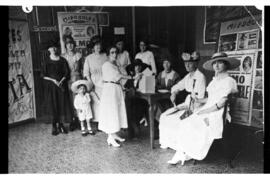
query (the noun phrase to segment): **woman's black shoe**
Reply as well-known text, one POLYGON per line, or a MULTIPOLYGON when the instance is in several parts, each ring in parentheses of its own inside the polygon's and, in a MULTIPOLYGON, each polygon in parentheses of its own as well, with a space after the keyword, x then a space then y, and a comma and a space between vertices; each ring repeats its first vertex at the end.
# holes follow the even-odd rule
POLYGON ((76 128, 75 121, 74 120, 72 121, 71 122, 69 126, 69 130, 71 131, 74 131, 76 128))
POLYGON ((87 136, 88 133, 84 130, 81 131, 82 136, 87 136))
POLYGON ((61 134, 62 133, 67 134, 68 132, 64 126, 63 124, 59 124, 58 128, 61 134))
POLYGON ((59 134, 59 131, 58 131, 56 126, 53 126, 52 132, 52 136, 53 135, 55 136, 59 134))

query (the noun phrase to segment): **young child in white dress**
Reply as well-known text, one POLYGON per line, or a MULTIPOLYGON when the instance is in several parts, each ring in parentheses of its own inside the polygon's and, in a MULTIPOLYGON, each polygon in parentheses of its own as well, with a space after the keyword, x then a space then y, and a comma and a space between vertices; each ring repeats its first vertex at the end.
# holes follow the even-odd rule
POLYGON ((74 100, 74 106, 77 111, 78 117, 80 121, 81 125, 81 130, 82 136, 86 136, 88 134, 93 135, 95 134, 91 127, 90 123, 90 119, 94 118, 93 117, 90 102, 91 102, 90 93, 89 95, 88 91, 92 90, 93 84, 86 80, 78 80, 72 84, 71 88, 74 93, 76 93, 74 100), (87 131, 85 128, 85 120, 87 125, 87 131))

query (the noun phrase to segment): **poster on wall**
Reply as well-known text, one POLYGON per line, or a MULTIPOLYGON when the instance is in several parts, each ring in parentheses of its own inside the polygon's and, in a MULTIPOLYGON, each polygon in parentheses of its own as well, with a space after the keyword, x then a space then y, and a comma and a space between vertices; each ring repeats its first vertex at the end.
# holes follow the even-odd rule
POLYGON ((239 36, 238 41, 238 45, 237 49, 240 50, 253 49, 257 49, 258 47, 258 42, 257 44, 258 40, 257 41, 258 37, 258 30, 256 30, 256 31, 240 33, 238 34, 239 36))
POLYGON ((32 62, 31 51, 28 22, 24 21, 17 21, 9 20, 9 39, 8 72, 8 118, 8 123, 10 124, 32 118, 35 118, 34 93, 34 84, 32 62))
POLYGON ((259 49, 261 46, 261 34, 260 27, 262 22, 261 15, 257 15, 253 17, 249 16, 238 19, 222 22, 220 28, 220 33, 218 47, 218 51, 227 53, 229 57, 234 57, 240 60, 240 66, 236 69, 230 70, 229 72, 232 77, 236 80, 238 89, 238 93, 233 96, 231 107, 232 122, 248 126, 253 126, 262 127, 263 115, 263 96, 262 92, 263 86, 263 77, 262 68, 263 68, 261 56, 261 49, 259 49))
POLYGON ((254 89, 253 93, 252 112, 251 125, 255 127, 262 128, 263 128, 264 124, 264 117, 263 112, 264 108, 263 104, 263 80, 262 57, 262 51, 258 51, 257 56, 256 64, 256 68, 254 76, 254 89))
POLYGON ((64 36, 72 36, 76 43, 76 50, 81 52, 84 56, 88 54, 87 50, 87 46, 90 42, 91 37, 98 34, 102 35, 102 27, 104 26, 108 26, 109 24, 108 13, 103 12, 98 13, 88 12, 58 12, 58 21, 60 37, 61 49, 61 53, 65 53, 66 49, 65 50, 64 42, 63 40, 64 36))
POLYGON ((219 45, 219 50, 220 52, 229 51, 234 51, 236 48, 236 44, 237 34, 227 34, 229 35, 224 35, 220 36, 219 45))
POLYGON ((233 57, 237 59, 241 62, 239 67, 235 69, 229 71, 231 77, 232 77, 236 80, 238 89, 238 93, 237 94, 233 96, 233 104, 231 111, 233 116, 233 120, 238 122, 241 123, 245 124, 249 122, 249 109, 251 96, 252 76, 252 71, 254 58, 255 54, 250 53, 252 54, 243 54, 233 55, 229 57, 233 57))

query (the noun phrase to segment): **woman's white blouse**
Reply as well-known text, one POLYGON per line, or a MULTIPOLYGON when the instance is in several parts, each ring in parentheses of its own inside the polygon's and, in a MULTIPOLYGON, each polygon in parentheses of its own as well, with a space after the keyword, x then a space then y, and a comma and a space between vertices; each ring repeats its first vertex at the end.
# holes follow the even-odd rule
POLYGON ((139 58, 140 60, 141 58, 142 62, 147 64, 151 66, 152 70, 152 72, 156 74, 157 72, 156 66, 153 53, 150 51, 146 51, 144 52, 140 52, 136 54, 135 59, 139 58))

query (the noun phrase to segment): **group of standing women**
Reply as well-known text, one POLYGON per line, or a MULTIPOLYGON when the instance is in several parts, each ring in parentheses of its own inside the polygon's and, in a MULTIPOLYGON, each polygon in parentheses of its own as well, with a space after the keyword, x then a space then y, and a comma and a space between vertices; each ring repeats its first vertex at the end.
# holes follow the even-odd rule
MULTIPOLYGON (((107 54, 102 52, 102 39, 98 36, 91 37, 90 48, 92 49, 92 53, 87 56, 83 62, 82 55, 75 51, 76 44, 71 36, 65 36, 64 38, 66 53, 59 55, 59 43, 55 42, 48 44, 47 48, 50 53, 49 57, 44 62, 44 69, 41 77, 45 80, 45 105, 47 114, 52 117, 52 122, 53 126, 52 131, 52 135, 57 135, 62 132, 66 134, 68 132, 64 125, 65 122, 70 122, 70 131, 74 130, 77 116, 75 108, 73 106, 74 95, 71 90, 71 84, 83 78, 94 84, 90 94, 91 100, 91 107, 93 111, 93 117, 92 121, 98 122, 98 129, 108 133, 107 143, 116 147, 120 146, 116 141, 123 142, 125 139, 119 137, 116 133, 122 128, 127 128, 127 116, 123 90, 122 88, 126 80, 134 78, 132 76, 128 76, 125 69, 130 63, 129 53, 123 49, 123 39, 117 39, 114 45, 109 47, 107 50, 107 54)), ((144 41, 139 43, 145 46, 141 47, 141 52, 136 55, 139 56, 154 69, 156 69, 152 52, 146 50, 144 41)))
MULTIPOLYGON (((50 54, 44 65, 43 76, 46 86, 46 101, 48 112, 52 117, 52 134, 56 135, 61 132, 68 133, 63 124, 65 119, 69 116, 75 116, 71 106, 72 95, 68 96, 71 83, 83 77, 92 82, 94 86, 91 95, 91 104, 93 111, 93 121, 98 121, 98 128, 103 131, 108 135, 107 144, 116 147, 120 146, 119 142, 123 142, 126 140, 116 134, 122 128, 128 128, 125 100, 122 85, 124 81, 132 79, 139 80, 140 76, 136 77, 127 75, 126 68, 130 63, 129 55, 127 51, 123 51, 123 40, 117 41, 116 45, 110 46, 107 50, 107 54, 101 52, 102 44, 100 37, 95 36, 91 39, 92 53, 87 56, 83 65, 83 73, 79 69, 81 55, 74 53, 75 41, 66 39, 66 45, 67 53, 62 57, 57 54, 57 45, 53 44, 48 47, 50 54)), ((196 71, 197 67, 192 69, 187 76, 177 84, 172 87, 172 94, 171 99, 173 103, 175 99, 175 91, 185 89, 193 89, 188 98, 189 100, 173 108, 179 111, 170 115, 171 108, 161 114, 159 127, 160 135, 160 143, 162 148, 171 148, 176 150, 176 155, 167 163, 174 164, 193 158, 199 160, 205 158, 214 139, 222 138, 223 125, 222 120, 225 105, 229 95, 237 92, 237 88, 236 81, 229 75, 227 71, 238 67, 240 64, 239 60, 227 57, 226 53, 217 53, 212 56, 211 60, 207 61, 203 64, 203 68, 215 72, 215 76, 206 89, 208 93, 208 97, 204 98, 205 95, 197 95, 203 90, 198 90, 198 94, 193 91, 196 87, 195 82, 197 77, 201 72, 196 71), (181 117, 186 110, 186 103, 192 103, 198 103, 198 108, 194 109, 193 113, 188 115, 184 118, 181 117)), ((153 53, 145 49, 145 41, 140 41, 140 51, 134 58, 140 60, 151 67, 153 74, 157 74, 153 53)), ((165 71, 159 75, 161 80, 164 76, 164 83, 167 86, 169 78, 176 79, 172 73, 171 69, 164 67, 165 71)), ((197 58, 195 52, 193 60, 186 60, 185 65, 187 70, 196 64, 197 58)))

